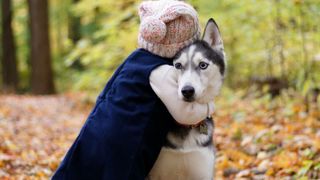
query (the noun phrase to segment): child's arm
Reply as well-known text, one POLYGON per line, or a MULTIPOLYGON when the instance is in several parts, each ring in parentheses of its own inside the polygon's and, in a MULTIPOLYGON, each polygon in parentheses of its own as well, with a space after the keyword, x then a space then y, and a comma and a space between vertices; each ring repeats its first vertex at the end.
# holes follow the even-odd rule
POLYGON ((153 70, 149 78, 150 80, 150 84, 152 88, 157 95, 162 101, 165 105, 170 113, 177 122, 183 124, 197 124, 208 116, 208 110, 210 115, 214 112, 214 104, 215 103, 211 102, 207 104, 202 104, 195 102, 186 102, 178 97, 178 88, 177 79, 176 75, 172 66, 167 65, 163 65, 153 70))

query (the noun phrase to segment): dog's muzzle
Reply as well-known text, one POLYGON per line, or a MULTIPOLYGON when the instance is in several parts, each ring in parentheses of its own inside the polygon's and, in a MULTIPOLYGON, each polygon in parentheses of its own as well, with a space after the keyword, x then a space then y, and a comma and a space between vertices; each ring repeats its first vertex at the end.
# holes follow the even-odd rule
POLYGON ((182 88, 181 92, 184 98, 184 100, 190 102, 194 100, 195 89, 191 86, 186 86, 182 88))

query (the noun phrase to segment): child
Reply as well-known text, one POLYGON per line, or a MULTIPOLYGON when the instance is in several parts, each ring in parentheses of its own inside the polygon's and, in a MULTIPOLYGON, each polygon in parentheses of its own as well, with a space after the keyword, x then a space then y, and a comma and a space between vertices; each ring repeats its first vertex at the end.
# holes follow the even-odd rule
POLYGON ((116 180, 144 180, 155 162, 163 144, 168 130, 176 121, 183 124, 195 124, 205 118, 208 114, 213 112, 213 103, 204 104, 185 102, 178 98, 178 87, 172 64, 172 58, 179 50, 195 41, 200 35, 197 13, 190 5, 180 1, 151 1, 143 2, 138 10, 141 20, 138 42, 140 48, 133 52, 116 71, 98 98, 95 106, 74 143, 68 152, 52 179, 80 179, 93 180, 97 179, 116 180))

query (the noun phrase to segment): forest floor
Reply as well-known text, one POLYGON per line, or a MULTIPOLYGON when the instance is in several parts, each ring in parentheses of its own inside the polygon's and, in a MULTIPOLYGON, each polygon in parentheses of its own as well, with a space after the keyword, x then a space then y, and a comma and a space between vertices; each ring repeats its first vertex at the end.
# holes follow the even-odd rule
MULTIPOLYGON (((217 102, 217 110, 214 116, 216 125, 214 139, 217 148, 216 169, 216 179, 320 179, 320 116, 319 107, 310 107, 307 114, 302 98, 292 101, 288 96, 272 101, 268 98, 242 98, 234 92, 234 95, 224 98, 220 98, 217 102)), ((32 96, 0 95, 0 179, 46 179, 51 176, 59 164, 62 158, 76 137, 92 106, 83 94, 66 94, 51 96, 32 96)))

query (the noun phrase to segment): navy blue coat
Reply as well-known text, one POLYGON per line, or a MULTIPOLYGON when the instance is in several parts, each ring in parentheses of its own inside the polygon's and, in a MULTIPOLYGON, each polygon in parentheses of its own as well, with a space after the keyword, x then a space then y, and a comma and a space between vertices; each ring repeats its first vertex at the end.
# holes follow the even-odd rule
POLYGON ((152 70, 161 65, 167 64, 171 65, 173 60, 160 57, 142 49, 138 49, 130 55, 116 71, 98 98, 95 106, 74 143, 66 155, 52 179, 89 180, 97 180, 101 179, 110 180, 143 180, 148 174, 156 160, 163 144, 169 128, 174 124, 174 120, 162 102, 153 91, 149 83, 149 77, 152 70))

